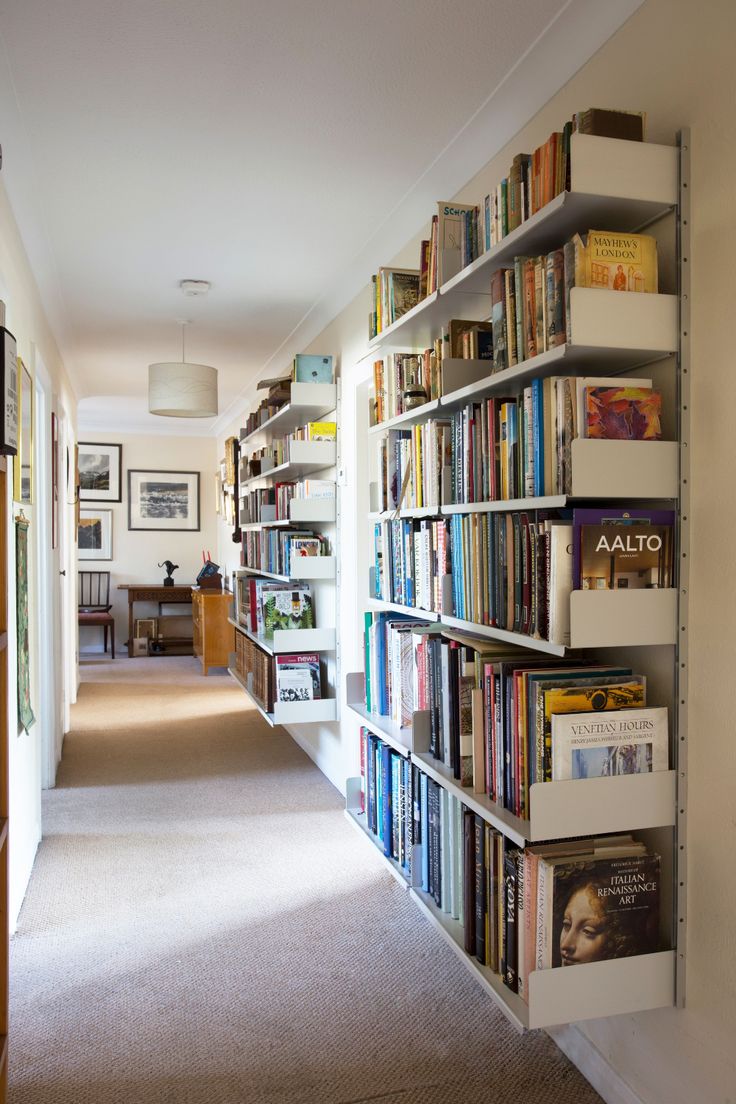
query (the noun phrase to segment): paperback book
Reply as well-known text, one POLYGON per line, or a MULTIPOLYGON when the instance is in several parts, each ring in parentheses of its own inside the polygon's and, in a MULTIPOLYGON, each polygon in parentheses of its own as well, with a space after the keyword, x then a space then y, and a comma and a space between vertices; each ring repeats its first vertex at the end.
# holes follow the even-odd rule
POLYGON ((320 661, 317 653, 302 655, 279 655, 275 656, 276 666, 276 690, 277 700, 281 702, 295 702, 321 699, 320 661))
POLYGON ((668 769, 668 740, 667 709, 662 707, 615 710, 604 715, 587 713, 555 714, 551 716, 552 780, 582 779, 646 773, 668 769))

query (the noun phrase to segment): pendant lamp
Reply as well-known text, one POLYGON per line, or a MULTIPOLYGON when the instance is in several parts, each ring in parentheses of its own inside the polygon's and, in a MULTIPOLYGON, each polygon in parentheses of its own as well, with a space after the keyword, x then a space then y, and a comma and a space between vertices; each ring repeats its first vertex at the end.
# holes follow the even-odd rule
POLYGON ((182 358, 180 362, 157 362, 149 365, 148 401, 150 413, 166 417, 200 418, 215 417, 218 413, 217 370, 212 366, 187 362, 185 354, 185 322, 182 326, 182 358))

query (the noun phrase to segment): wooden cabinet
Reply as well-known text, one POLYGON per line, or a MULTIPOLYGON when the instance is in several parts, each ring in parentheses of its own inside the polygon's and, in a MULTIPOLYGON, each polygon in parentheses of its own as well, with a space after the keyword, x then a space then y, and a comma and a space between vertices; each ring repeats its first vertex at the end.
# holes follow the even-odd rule
POLYGON ((210 667, 228 667, 230 653, 235 651, 234 638, 234 628, 228 623, 228 618, 232 596, 229 592, 200 590, 192 587, 193 647, 194 655, 198 657, 202 663, 204 674, 207 675, 210 667))

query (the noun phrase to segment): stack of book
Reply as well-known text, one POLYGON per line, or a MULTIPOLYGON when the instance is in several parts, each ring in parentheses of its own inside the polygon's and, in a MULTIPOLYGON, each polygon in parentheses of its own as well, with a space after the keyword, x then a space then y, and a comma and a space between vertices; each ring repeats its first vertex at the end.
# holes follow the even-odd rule
POLYGON ((530 818, 530 788, 534 783, 667 770, 669 757, 668 715, 665 707, 647 707, 646 679, 624 664, 602 664, 590 659, 555 661, 503 643, 443 630, 417 638, 415 649, 416 679, 415 708, 430 712, 430 755, 448 768, 458 783, 486 796, 518 817, 530 818))
POLYGON ((269 529, 258 531, 243 532, 242 556, 242 566, 274 574, 288 576, 292 570, 293 558, 329 555, 329 542, 323 535, 309 530, 283 529, 269 529))
POLYGON ((238 576, 237 581, 237 619, 242 626, 257 635, 266 638, 271 637, 276 630, 291 629, 309 629, 314 627, 312 596, 308 582, 301 582, 297 585, 275 582, 259 578, 238 576))
POLYGON ((433 630, 429 622, 399 614, 385 613, 366 613, 364 617, 364 647, 366 707, 369 712, 388 717, 401 727, 410 726, 413 712, 417 707, 418 688, 414 652, 417 640, 425 633, 433 630))
POLYGON ((367 827, 386 856, 392 858, 402 868, 408 880, 411 873, 411 859, 413 835, 413 813, 411 797, 411 765, 407 760, 363 726, 360 731, 362 795, 367 827))
POLYGON ((510 846, 504 837, 421 771, 413 777, 415 814, 414 855, 421 854, 421 889, 432 898, 437 908, 462 923, 465 951, 501 978, 508 988, 529 1002, 529 976, 533 971, 657 952, 660 946, 659 925, 661 874, 660 856, 647 850, 644 844, 627 835, 583 839, 522 848, 510 846))
POLYGON ((644 134, 644 118, 641 113, 588 109, 576 114, 531 154, 519 153, 513 159, 509 172, 479 204, 466 204, 441 200, 432 218, 429 238, 420 243, 420 269, 383 268, 373 277, 374 291, 369 321, 370 339, 378 335, 409 309, 435 291, 477 258, 500 242, 570 186, 570 140, 573 132, 642 141, 644 134))
POLYGON ((445 607, 445 579, 450 570, 449 521, 443 518, 415 520, 397 518, 390 520, 376 522, 374 528, 374 598, 427 611, 448 612, 445 607))

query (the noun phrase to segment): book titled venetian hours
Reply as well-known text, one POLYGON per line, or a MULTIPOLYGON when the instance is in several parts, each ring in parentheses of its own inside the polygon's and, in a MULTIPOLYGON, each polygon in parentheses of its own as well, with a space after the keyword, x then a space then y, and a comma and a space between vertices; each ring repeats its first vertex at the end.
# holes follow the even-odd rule
POLYGON ((668 736, 667 709, 663 707, 640 708, 615 710, 605 713, 590 713, 556 714, 551 717, 552 735, 552 780, 563 780, 618 776, 668 770, 668 736))

